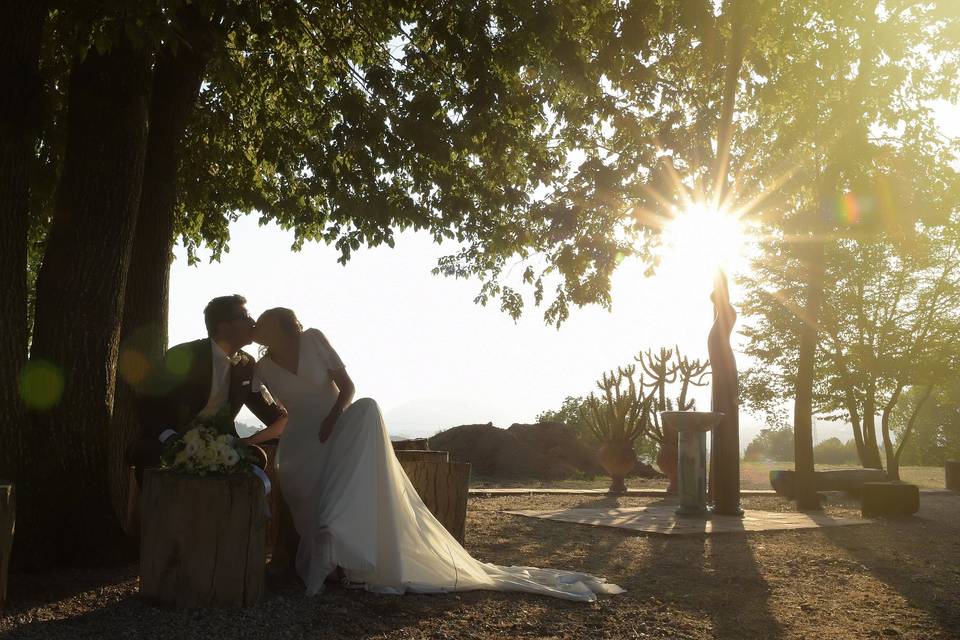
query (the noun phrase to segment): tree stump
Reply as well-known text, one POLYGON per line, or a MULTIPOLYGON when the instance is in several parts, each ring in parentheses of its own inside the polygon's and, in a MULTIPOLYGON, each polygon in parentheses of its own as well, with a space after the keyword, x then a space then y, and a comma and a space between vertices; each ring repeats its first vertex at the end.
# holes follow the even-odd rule
POLYGON ((147 601, 183 608, 208 607, 241 607, 254 605, 262 595, 265 569, 266 504, 261 481, 254 475, 237 475, 200 477, 158 470, 145 470, 142 497, 142 529, 140 554, 141 594, 147 601))
POLYGON ((945 461, 945 488, 954 491, 960 491, 960 460, 945 461))
POLYGON ((6 604, 8 571, 15 527, 15 517, 16 505, 15 486, 11 483, 0 480, 0 610, 6 604))
MULTIPOLYGON (((450 462, 424 459, 404 461, 401 457, 401 465, 423 502, 440 523, 462 544, 464 544, 466 512, 471 464, 467 463, 450 462)), ((409 453, 448 453, 446 452, 405 452, 409 453)))
POLYGON ((399 450, 395 452, 398 459, 401 463, 424 461, 437 462, 449 462, 449 452, 443 451, 409 450, 399 450))
POLYGON ((416 439, 397 440, 391 441, 393 447, 395 451, 408 450, 429 450, 429 439, 425 438, 414 438, 416 439))
POLYGON ((907 516, 914 514, 919 508, 919 488, 915 485, 899 482, 866 482, 861 487, 861 512, 864 517, 907 516))

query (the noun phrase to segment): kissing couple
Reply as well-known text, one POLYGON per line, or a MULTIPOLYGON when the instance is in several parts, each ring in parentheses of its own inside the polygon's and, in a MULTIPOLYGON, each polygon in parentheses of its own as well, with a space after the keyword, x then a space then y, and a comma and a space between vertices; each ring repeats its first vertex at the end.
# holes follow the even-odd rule
POLYGON ((208 337, 172 347, 140 395, 141 436, 133 450, 136 470, 158 465, 165 438, 176 437, 197 417, 217 415, 227 405, 233 418, 245 404, 267 427, 243 440, 252 445, 279 438, 275 461, 278 480, 299 538, 294 567, 311 595, 321 592, 329 575, 339 575, 345 584, 381 594, 442 593, 472 590, 521 591, 580 601, 595 601, 598 593, 618 594, 624 590, 590 574, 569 571, 484 563, 474 559, 428 510, 407 477, 395 455, 380 408, 370 397, 354 401, 355 386, 334 347, 319 329, 302 327, 292 309, 268 309, 255 321, 247 310, 245 297, 234 295, 213 298, 203 311, 208 337), (241 349, 256 341, 264 355, 257 361, 241 349))

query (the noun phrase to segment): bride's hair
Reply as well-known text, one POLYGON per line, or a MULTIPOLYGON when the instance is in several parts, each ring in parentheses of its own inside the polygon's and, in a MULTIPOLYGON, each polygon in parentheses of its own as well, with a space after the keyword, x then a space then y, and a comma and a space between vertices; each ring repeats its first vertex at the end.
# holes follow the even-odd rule
MULTIPOLYGON (((295 313, 292 309, 281 307, 276 307, 263 312, 262 316, 275 317, 282 332, 290 337, 298 336, 302 331, 302 325, 299 321, 295 313)), ((271 356, 270 351, 268 346, 261 346, 259 351, 261 356, 271 356)))

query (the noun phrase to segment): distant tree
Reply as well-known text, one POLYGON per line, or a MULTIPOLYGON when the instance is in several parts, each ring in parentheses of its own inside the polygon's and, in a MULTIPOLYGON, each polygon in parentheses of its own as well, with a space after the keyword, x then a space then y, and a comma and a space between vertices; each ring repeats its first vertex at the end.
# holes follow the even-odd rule
POLYGON ((906 392, 891 421, 898 445, 905 442, 901 461, 903 465, 942 466, 946 460, 960 460, 960 381, 954 380, 933 390, 931 396, 921 405, 926 388, 912 388, 906 392), (911 433, 906 433, 912 415, 917 415, 911 433), (921 410, 915 411, 919 404, 921 410))
POLYGON ((762 430, 747 446, 744 453, 744 461, 752 461, 792 462, 794 450, 793 434, 790 428, 767 428, 762 430))
MULTIPOLYGON (((890 421, 905 390, 941 385, 954 375, 960 329, 960 259, 953 229, 936 227, 900 237, 897 242, 847 239, 837 241, 826 255, 824 269, 830 284, 824 291, 825 303, 821 316, 823 336, 818 345, 814 408, 825 419, 844 420, 850 424, 862 465, 881 469, 881 445, 891 477, 897 477, 898 450, 903 448, 893 441, 890 421)), ((750 339, 746 350, 758 364, 744 376, 744 398, 752 408, 776 415, 791 395, 789 380, 795 375, 799 328, 791 303, 797 291, 791 278, 796 266, 788 260, 763 264, 748 282, 748 308, 756 320, 743 331, 750 339)))
POLYGON ((814 454, 815 462, 819 464, 844 465, 844 464, 855 465, 860 463, 854 439, 849 440, 845 443, 838 438, 834 437, 818 443, 814 448, 814 454))

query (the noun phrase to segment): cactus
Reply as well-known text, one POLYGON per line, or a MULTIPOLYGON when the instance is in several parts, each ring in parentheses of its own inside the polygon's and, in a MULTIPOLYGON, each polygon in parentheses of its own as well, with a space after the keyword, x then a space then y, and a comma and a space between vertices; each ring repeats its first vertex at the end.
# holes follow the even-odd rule
POLYGON ((636 369, 633 364, 603 374, 597 385, 603 393, 599 398, 592 392, 586 399, 586 408, 581 408, 581 419, 587 424, 598 441, 602 443, 620 441, 632 444, 639 438, 647 434, 650 424, 652 398, 643 394, 644 383, 641 376, 639 389, 634 380, 636 369))
POLYGON ((695 400, 686 400, 690 386, 705 386, 709 368, 709 361, 693 360, 681 355, 679 347, 673 349, 661 348, 657 355, 650 350, 638 354, 634 358, 641 366, 650 382, 644 382, 641 375, 641 384, 650 390, 647 397, 653 399, 649 410, 651 414, 649 421, 649 436, 660 444, 663 439, 663 432, 659 417, 659 412, 676 410, 683 411, 694 410, 695 400), (667 385, 675 383, 679 378, 680 384, 680 393, 675 400, 667 396, 667 385))

